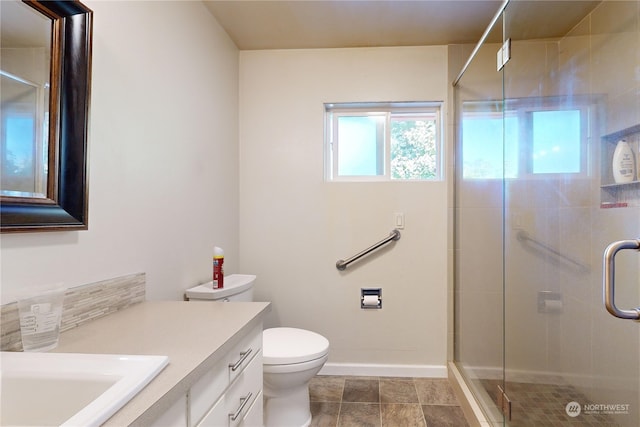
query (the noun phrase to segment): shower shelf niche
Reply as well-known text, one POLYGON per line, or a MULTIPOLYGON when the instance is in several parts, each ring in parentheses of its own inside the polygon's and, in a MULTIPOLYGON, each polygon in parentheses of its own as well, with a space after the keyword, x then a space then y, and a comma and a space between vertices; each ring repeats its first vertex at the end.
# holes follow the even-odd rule
POLYGON ((612 167, 612 163, 613 155, 617 142, 622 139, 626 139, 632 149, 636 166, 636 177, 640 166, 640 125, 636 125, 607 135, 602 136, 602 156, 601 183, 600 187, 601 191, 601 208, 613 208, 633 206, 640 206, 640 179, 636 179, 632 182, 620 183, 615 183, 613 178, 612 167))

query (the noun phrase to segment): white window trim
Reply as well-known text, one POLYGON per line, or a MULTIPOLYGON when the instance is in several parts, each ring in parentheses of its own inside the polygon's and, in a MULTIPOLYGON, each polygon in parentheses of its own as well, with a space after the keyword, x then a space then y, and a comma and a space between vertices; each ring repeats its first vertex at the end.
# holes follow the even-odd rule
POLYGON ((325 135, 324 139, 325 177, 325 182, 440 182, 444 180, 444 147, 442 123, 443 101, 431 101, 429 102, 404 102, 382 103, 325 103, 325 135), (392 179, 390 164, 391 146, 389 142, 391 135, 391 116, 405 114, 420 117, 426 112, 433 113, 435 121, 437 151, 436 156, 436 176, 432 179, 392 179), (380 115, 385 117, 384 136, 384 157, 383 161, 384 174, 372 175, 342 176, 338 174, 337 123, 337 117, 354 116, 362 116, 364 112, 368 115, 380 115))

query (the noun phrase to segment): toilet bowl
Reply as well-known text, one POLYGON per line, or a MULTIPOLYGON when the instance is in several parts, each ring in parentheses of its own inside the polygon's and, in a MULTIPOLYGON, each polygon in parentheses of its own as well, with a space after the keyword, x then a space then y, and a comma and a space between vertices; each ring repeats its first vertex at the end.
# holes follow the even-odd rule
MULTIPOLYGON (((311 424, 311 416, 308 385, 310 381, 320 370, 328 359, 329 341, 320 334, 303 329, 284 327, 263 330, 263 381, 264 413, 263 419, 265 427, 305 427, 311 424)), ((225 276, 223 289, 213 289, 211 282, 188 289, 185 293, 187 300, 233 301, 252 301, 255 275, 234 275, 225 276)))
POLYGON ((264 422, 266 427, 295 427, 309 426, 312 418, 310 410, 309 391, 308 387, 311 379, 317 374, 328 359, 329 343, 325 337, 314 332, 295 328, 282 327, 263 330, 263 392, 265 397, 264 408, 264 422))

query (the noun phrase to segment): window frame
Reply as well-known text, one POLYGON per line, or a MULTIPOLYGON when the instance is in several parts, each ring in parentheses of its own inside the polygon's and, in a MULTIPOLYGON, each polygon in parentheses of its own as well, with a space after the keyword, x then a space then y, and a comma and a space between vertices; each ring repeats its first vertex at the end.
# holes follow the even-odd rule
POLYGON ((442 122, 443 101, 430 101, 428 102, 419 102, 343 103, 324 103, 324 112, 325 133, 324 138, 324 176, 326 182, 438 182, 443 181, 444 177, 443 165, 444 149, 442 122), (413 118, 423 117, 428 114, 432 115, 435 122, 436 166, 435 177, 430 179, 403 179, 391 178, 391 123, 396 116, 405 116, 413 118), (383 139, 381 144, 382 166, 384 173, 375 175, 338 175, 339 160, 338 121, 340 117, 363 117, 365 116, 384 116, 383 139))

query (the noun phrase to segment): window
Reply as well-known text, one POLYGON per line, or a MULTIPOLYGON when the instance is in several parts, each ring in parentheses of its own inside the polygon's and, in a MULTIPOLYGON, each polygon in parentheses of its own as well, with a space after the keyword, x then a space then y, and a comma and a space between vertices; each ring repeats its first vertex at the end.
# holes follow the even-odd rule
POLYGON ((373 104, 325 104, 325 116, 326 130, 325 135, 326 179, 330 181, 361 181, 440 180, 442 175, 441 166, 441 134, 440 103, 375 103, 373 104))
POLYGON ((578 105, 564 106, 561 100, 506 100, 503 113, 502 106, 492 102, 466 102, 463 108, 462 133, 462 166, 464 179, 489 179, 516 178, 526 176, 548 176, 552 174, 575 174, 586 173, 587 155, 586 148, 587 144, 586 127, 588 112, 588 105, 578 105))
POLYGON ((581 110, 565 110, 534 111, 530 113, 531 129, 531 143, 532 147, 531 160, 531 168, 533 174, 566 173, 579 173, 581 169, 581 159, 582 155, 581 144, 581 110))
POLYGON ((518 140, 518 121, 516 115, 509 113, 504 114, 495 112, 489 113, 468 112, 464 114, 464 118, 462 122, 462 137, 463 179, 483 179, 514 178, 518 176, 519 165, 517 144, 518 140), (502 137, 504 131, 505 141, 509 141, 509 147, 504 148, 502 137))

